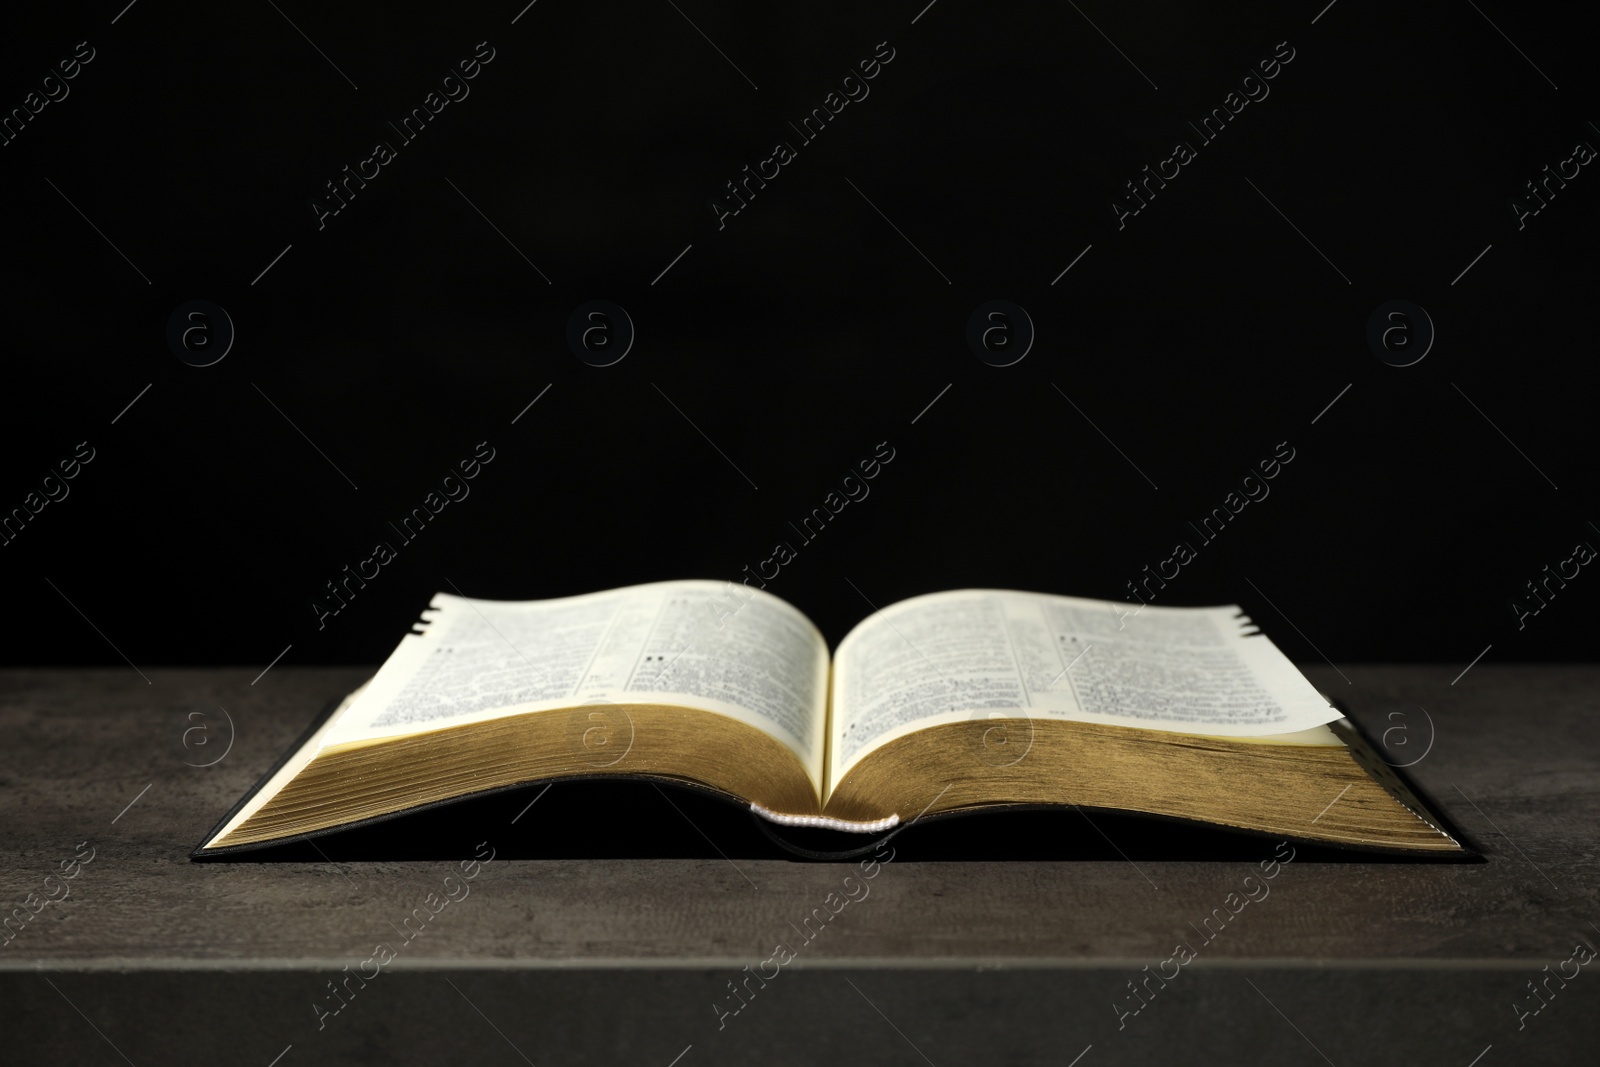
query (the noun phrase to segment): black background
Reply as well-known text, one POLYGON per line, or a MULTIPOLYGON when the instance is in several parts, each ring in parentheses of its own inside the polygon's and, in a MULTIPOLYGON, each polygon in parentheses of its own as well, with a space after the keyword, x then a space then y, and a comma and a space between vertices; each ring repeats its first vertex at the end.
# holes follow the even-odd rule
POLYGON ((0 107, 12 109, 83 39, 96 57, 0 154, 6 311, 0 511, 20 506, 52 464, 87 439, 97 458, 0 553, 10 594, 3 656, 12 663, 265 664, 380 660, 436 590, 525 600, 682 576, 737 579, 787 539, 800 553, 768 587, 809 614, 833 643, 875 605, 946 587, 1008 587, 1114 599, 1183 539, 1201 549, 1157 603, 1241 603, 1294 659, 1486 661, 1591 658, 1595 596, 1587 569, 1519 631, 1510 599, 1584 539, 1600 545, 1592 442, 1594 243, 1600 180, 1589 166, 1520 231, 1507 200, 1595 130, 1592 6, 1472 3, 1104 4, 636 3, 237 5, 112 0, 51 6, 0 37, 0 107), (320 630, 310 602, 485 439, 496 458, 423 533, 320 630), (720 231, 710 202, 746 162, 753 166, 884 40, 895 57, 797 159, 720 231), (1284 40, 1296 56, 1210 146, 1119 232, 1111 203, 1284 40), (568 313, 597 297, 626 307, 638 331, 632 351, 614 367, 587 366, 564 340, 568 313), (996 369, 966 347, 968 313, 994 297, 1026 307, 1039 336, 1025 360, 996 369), (166 318, 192 298, 225 306, 238 336, 224 361, 195 369, 167 349, 166 318), (1426 307, 1439 337, 1422 363, 1396 369, 1365 342, 1368 314, 1394 298, 1426 307), (1212 545, 1189 529, 1284 440, 1296 458, 1212 545), (810 545, 788 531, 882 441, 896 458, 810 545), (483 40, 495 58, 408 146, 389 129, 483 40), (385 139, 399 157, 319 230, 310 200, 385 139))

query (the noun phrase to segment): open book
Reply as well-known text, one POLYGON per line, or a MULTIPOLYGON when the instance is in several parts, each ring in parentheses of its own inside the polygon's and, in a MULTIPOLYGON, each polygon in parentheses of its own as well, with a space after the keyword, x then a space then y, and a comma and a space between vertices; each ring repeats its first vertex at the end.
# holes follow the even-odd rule
POLYGON ((1169 608, 995 590, 960 590, 915 597, 872 613, 849 633, 831 658, 824 637, 800 611, 770 593, 714 581, 670 581, 547 601, 501 602, 440 594, 372 679, 348 697, 219 825, 193 855, 204 858, 372 820, 494 789, 573 776, 640 776, 708 788, 779 824, 875 832, 924 816, 1009 805, 1080 805, 1137 812, 1364 848, 1436 853, 1465 851, 1362 738, 1237 607, 1169 608))

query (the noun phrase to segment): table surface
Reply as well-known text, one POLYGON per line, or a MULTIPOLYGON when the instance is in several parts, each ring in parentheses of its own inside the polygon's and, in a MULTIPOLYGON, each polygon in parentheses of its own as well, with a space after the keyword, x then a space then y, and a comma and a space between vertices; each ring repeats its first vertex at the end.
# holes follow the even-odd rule
MULTIPOLYGON (((7 669, 0 672, 0 880, 9 909, 25 902, 83 841, 95 852, 70 883, 70 898, 34 914, 0 955, 0 969, 235 969, 334 966, 363 957, 458 867, 453 861, 192 863, 187 854, 209 829, 289 746, 326 701, 358 685, 368 669, 278 667, 253 684, 246 669, 144 669, 149 681, 127 669, 7 669)), ((1599 940, 1595 832, 1600 806, 1600 666, 1478 666, 1452 685, 1460 665, 1306 667, 1315 683, 1347 700, 1354 716, 1376 733, 1403 724, 1415 780, 1487 856, 1484 863, 1440 864, 1355 859, 1298 861, 1205 952, 1206 966, 1537 968, 1566 957, 1577 935, 1599 940)), ((408 944, 402 967, 474 968, 738 966, 759 958, 836 889, 855 865, 719 859, 498 860, 483 868, 469 895, 435 920, 449 932, 408 944)), ((889 967, 1090 967, 1149 959, 1225 902, 1254 862, 1144 859, 906 863, 884 865, 866 897, 840 915, 842 936, 817 939, 798 966, 889 967)))

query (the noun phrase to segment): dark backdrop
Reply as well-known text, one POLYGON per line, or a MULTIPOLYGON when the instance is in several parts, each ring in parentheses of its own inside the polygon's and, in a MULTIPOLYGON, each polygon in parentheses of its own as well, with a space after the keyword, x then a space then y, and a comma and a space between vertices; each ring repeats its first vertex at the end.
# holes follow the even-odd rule
MULTIPOLYGON (((836 640, 874 604, 945 588, 989 585, 1118 599, 1181 540, 1197 550, 1156 603, 1241 603, 1298 660, 1488 660, 1591 658, 1599 579, 1583 568, 1536 613, 1523 585, 1600 538, 1593 456, 1595 239, 1600 177, 1587 165, 1521 224, 1510 202, 1582 140, 1598 146, 1592 7, 1501 3, 1109 4, 604 2, 336 5, 103 0, 8 16, 0 45, 0 108, 24 108, 0 150, 5 308, 0 509, 67 492, 14 528, 0 551, 9 591, 6 660, 26 663, 241 664, 378 661, 436 590, 537 599, 677 576, 738 579, 788 540, 799 553, 769 584, 836 640), (579 360, 565 337, 573 309, 597 298, 625 307, 637 332, 626 359, 604 368, 579 360), (991 298, 1025 307, 1037 337, 1020 363, 992 367, 968 347, 968 315, 991 298), (1422 362, 1392 367, 1367 343, 1368 316, 1391 299, 1424 307, 1438 336, 1422 362), (168 316, 191 299, 224 307, 237 334, 220 363, 188 366, 167 342, 168 316), (484 440, 495 457, 411 544, 388 529, 484 440), (894 458, 809 545, 791 531, 859 461, 890 448, 894 458), (1295 458, 1208 544, 1191 528, 1285 441, 1295 458), (1191 129, 1256 63, 1294 54, 1210 144, 1191 129), (312 601, 382 538, 398 555, 321 627, 312 601), (811 143, 793 129, 862 59, 894 55, 811 143), (796 157, 720 228, 713 200, 781 140, 796 157), (393 128, 460 60, 492 56, 409 144, 393 128), (1198 155, 1120 228, 1114 202, 1183 138, 1198 155), (396 156, 320 225, 313 200, 384 141, 396 156), (82 441, 94 454, 69 483, 41 482, 82 441), (94 56, 66 83, 45 78, 85 40, 94 56)), ((222 326, 198 319, 193 349, 221 342, 222 326)))

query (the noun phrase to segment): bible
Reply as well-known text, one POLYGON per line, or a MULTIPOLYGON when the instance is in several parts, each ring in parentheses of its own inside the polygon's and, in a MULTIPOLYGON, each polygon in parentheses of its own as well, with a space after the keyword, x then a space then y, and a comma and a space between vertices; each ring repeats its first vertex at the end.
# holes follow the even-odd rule
POLYGON ((439 594, 372 678, 336 706, 217 826, 192 855, 205 860, 354 826, 494 790, 577 777, 633 777, 708 791, 781 825, 875 834, 918 819, 1009 808, 1078 806, 1162 817, 1332 845, 1417 855, 1470 854, 1367 741, 1237 607, 1161 607, 1001 590, 958 590, 917 596, 873 612, 851 630, 832 655, 820 631, 790 603, 749 585, 693 580, 660 582, 559 599, 513 603, 439 594))

